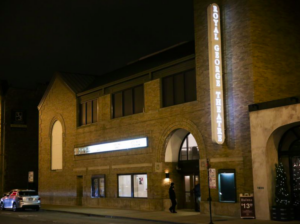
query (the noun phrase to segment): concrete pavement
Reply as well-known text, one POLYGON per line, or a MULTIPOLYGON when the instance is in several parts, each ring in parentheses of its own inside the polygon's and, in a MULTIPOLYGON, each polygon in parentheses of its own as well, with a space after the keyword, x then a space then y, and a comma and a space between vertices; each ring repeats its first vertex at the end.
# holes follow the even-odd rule
MULTIPOLYGON (((164 211, 143 211, 133 210, 111 209, 106 209, 94 207, 71 206, 55 205, 44 205, 43 203, 42 208, 43 210, 72 213, 94 216, 114 218, 120 218, 140 220, 145 220, 162 222, 178 224, 182 223, 189 224, 208 224, 210 221, 209 215, 203 214, 189 210, 178 210, 176 214, 164 211)), ((234 217, 220 216, 213 216, 213 223, 232 224, 282 224, 282 222, 272 221, 265 221, 253 219, 242 219, 234 217)), ((300 222, 295 220, 287 223, 291 224, 299 224, 300 222)))

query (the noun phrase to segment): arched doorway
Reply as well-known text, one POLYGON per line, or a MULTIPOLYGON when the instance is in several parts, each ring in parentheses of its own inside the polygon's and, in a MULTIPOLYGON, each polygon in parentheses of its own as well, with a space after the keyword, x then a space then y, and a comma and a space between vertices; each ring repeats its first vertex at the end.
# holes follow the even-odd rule
POLYGON ((300 126, 295 126, 286 131, 282 137, 279 144, 278 153, 279 162, 283 163, 285 170, 287 174, 287 179, 289 190, 291 194, 291 202, 294 207, 300 212, 300 126))
POLYGON ((183 140, 179 151, 178 158, 178 172, 183 176, 184 186, 184 201, 183 208, 191 209, 200 210, 196 202, 197 199, 194 193, 194 189, 197 184, 199 184, 200 179, 199 178, 199 149, 197 145, 196 141, 194 137, 191 133, 188 133, 183 140))
POLYGON ((194 189, 197 184, 200 183, 199 168, 199 148, 195 138, 191 133, 184 129, 176 129, 169 137, 167 143, 165 155, 165 162, 170 162, 176 165, 176 171, 174 179, 178 180, 177 189, 181 189, 178 195, 178 208, 183 209, 191 209, 200 210, 196 203, 196 198, 194 193, 194 189))

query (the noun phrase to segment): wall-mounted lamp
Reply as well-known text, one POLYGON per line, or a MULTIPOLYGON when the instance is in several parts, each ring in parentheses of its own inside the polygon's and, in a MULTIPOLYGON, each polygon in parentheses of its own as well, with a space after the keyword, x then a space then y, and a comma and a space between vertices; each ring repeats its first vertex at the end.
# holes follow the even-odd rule
POLYGON ((166 176, 164 177, 167 179, 171 178, 170 177, 169 173, 165 173, 166 176))

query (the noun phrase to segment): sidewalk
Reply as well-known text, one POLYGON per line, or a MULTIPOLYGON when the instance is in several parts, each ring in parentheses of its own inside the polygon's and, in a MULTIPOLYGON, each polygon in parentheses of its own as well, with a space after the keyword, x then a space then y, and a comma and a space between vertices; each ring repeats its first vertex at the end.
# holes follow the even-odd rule
MULTIPOLYGON (((44 210, 60 212, 73 213, 86 215, 90 215, 102 217, 113 218, 122 218, 139 220, 158 221, 168 223, 181 224, 179 223, 194 224, 208 224, 210 221, 209 215, 203 214, 198 213, 190 210, 178 210, 176 214, 171 213, 164 211, 141 211, 133 210, 111 209, 107 209, 91 207, 72 206, 52 205, 45 205, 43 204, 41 209, 44 210)), ((232 224, 282 224, 282 222, 272 221, 264 221, 253 219, 242 219, 233 217, 221 216, 213 216, 213 223, 232 224)), ((289 224, 299 224, 299 221, 290 221, 289 224)))

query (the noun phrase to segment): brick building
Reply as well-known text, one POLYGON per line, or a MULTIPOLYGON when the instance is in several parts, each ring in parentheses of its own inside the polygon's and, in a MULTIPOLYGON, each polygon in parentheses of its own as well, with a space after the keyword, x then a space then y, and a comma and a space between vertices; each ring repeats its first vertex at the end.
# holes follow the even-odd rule
MULTIPOLYGON (((299 16, 295 9, 299 9, 298 1, 258 1, 246 0, 232 1, 226 0, 213 2, 208 1, 194 1, 195 41, 184 43, 144 58, 123 68, 100 77, 76 74, 60 73, 55 74, 39 106, 39 190, 44 203, 95 206, 106 208, 118 208, 152 210, 167 210, 169 206, 168 189, 171 181, 175 183, 178 202, 178 208, 195 208, 194 197, 191 191, 196 183, 200 182, 202 200, 200 207, 201 212, 208 213, 208 189, 206 160, 209 160, 215 178, 211 179, 212 209, 214 214, 238 216, 240 212, 239 195, 245 193, 254 193, 257 219, 270 219, 270 208, 274 202, 274 165, 279 159, 284 160, 289 170, 287 153, 278 153, 282 147, 279 143, 289 141, 284 137, 297 133, 300 120, 298 113, 298 97, 289 98, 300 94, 299 83, 300 35, 299 16)), ((296 159, 300 156, 297 144, 293 144, 292 150, 296 159)), ((296 192, 295 188, 290 185, 291 191, 296 192)), ((292 176, 294 171, 290 170, 288 174, 292 176)), ((283 151, 289 151, 289 147, 285 147, 283 151)))
POLYGON ((25 188, 38 189, 38 113, 37 106, 46 87, 41 86, 34 90, 9 87, 6 82, 2 82, 0 93, 0 119, 1 128, 0 153, 0 166, 1 182, 0 191, 1 195, 5 192, 15 188, 25 188), (33 172, 34 179, 32 181, 28 179, 29 172, 33 172))

